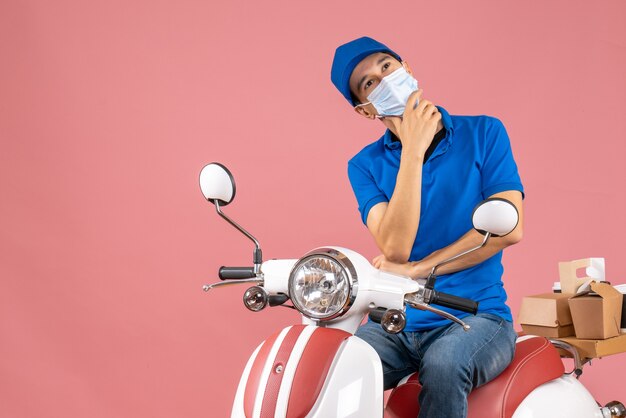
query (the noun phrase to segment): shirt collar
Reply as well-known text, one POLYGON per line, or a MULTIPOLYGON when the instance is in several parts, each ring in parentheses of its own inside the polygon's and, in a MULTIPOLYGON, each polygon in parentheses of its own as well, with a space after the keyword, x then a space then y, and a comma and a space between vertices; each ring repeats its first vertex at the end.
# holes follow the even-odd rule
MULTIPOLYGON (((444 108, 440 106, 436 106, 440 112, 442 116, 442 121, 443 125, 447 132, 446 137, 448 141, 451 139, 454 128, 452 120, 448 112, 444 108)), ((394 140, 394 136, 388 128, 384 133, 383 138, 384 144, 387 149, 397 149, 401 147, 401 142, 397 140, 394 140)))

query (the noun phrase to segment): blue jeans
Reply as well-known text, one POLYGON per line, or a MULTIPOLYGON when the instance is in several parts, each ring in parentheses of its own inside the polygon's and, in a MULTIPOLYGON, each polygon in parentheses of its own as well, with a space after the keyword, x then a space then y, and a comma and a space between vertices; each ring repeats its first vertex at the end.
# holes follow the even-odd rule
POLYGON ((418 371, 422 389, 419 396, 420 408, 419 418, 444 418, 467 417, 467 397, 471 390, 484 384, 498 376, 511 362, 514 354, 516 337, 512 324, 496 315, 484 313, 462 319, 472 327, 466 332, 456 323, 425 331, 405 332, 394 335, 386 333, 379 324, 370 321, 357 330, 356 335, 370 344, 377 352, 382 361, 385 390, 392 388, 406 375, 418 371))

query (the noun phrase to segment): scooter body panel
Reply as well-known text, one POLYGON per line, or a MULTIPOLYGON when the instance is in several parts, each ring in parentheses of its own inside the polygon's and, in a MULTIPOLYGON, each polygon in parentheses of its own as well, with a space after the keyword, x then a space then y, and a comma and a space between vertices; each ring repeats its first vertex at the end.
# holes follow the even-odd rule
POLYGON ((231 418, 294 417, 337 417, 360 416, 383 417, 383 390, 382 367, 374 349, 359 338, 340 330, 300 325, 286 328, 260 345, 249 359, 239 384, 231 414, 231 418), (315 373, 324 368, 323 363, 328 365, 326 372, 315 373), (317 386, 319 392, 310 389, 317 386), (315 380, 310 376, 318 376, 315 380))
POLYGON ((533 390, 520 404, 511 418, 550 418, 557 417, 580 418, 603 418, 603 414, 595 400, 585 387, 576 378, 571 375, 564 375, 563 377, 553 380, 542 385, 533 390))
POLYGON ((346 340, 335 358, 317 402, 306 418, 320 418, 335 417, 339 418, 358 417, 365 417, 378 418, 383 416, 383 375, 380 360, 376 352, 369 344, 357 337, 353 336, 346 340))
POLYGON ((232 409, 231 414, 231 418, 236 418, 245 417, 244 404, 244 395, 246 383, 248 380, 252 366, 257 356, 259 351, 263 344, 260 344, 255 350, 249 359, 245 367, 239 383, 232 409))

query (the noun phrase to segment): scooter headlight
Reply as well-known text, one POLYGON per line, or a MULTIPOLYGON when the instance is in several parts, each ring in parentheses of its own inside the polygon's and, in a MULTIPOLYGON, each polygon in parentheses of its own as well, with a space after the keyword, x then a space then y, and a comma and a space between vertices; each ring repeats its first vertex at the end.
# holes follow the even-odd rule
POLYGON ((352 264, 346 256, 333 249, 318 249, 299 260, 291 271, 289 282, 289 296, 295 307, 306 317, 317 320, 331 320, 344 314, 350 307, 356 298, 357 284, 356 272, 352 264))

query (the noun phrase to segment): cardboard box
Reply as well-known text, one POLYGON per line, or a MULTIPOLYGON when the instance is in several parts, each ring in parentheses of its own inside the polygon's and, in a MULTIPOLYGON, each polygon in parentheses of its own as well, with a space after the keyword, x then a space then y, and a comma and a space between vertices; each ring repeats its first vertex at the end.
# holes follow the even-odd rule
MULTIPOLYGON (((581 357, 590 359, 608 356, 614 354, 626 352, 626 334, 622 334, 622 335, 608 339, 600 340, 579 339, 572 337, 560 338, 558 339, 565 342, 575 347, 581 356, 581 357)), ((565 351, 559 350, 563 355, 567 355, 565 351)))
POLYGON ((524 332, 528 334, 554 338, 574 335, 574 328, 569 306, 568 301, 572 295, 564 293, 546 293, 537 295, 524 297, 522 303, 518 319, 524 332))
POLYGON ((582 292, 571 297, 569 301, 569 305, 574 325, 576 337, 579 339, 605 339, 619 335, 621 319, 623 297, 621 293, 609 284, 592 282, 591 285, 591 291, 582 292))
POLYGON ((587 258, 566 262, 559 262, 559 271, 561 290, 564 293, 570 293, 574 294, 578 292, 579 287, 587 282, 594 280, 600 282, 605 280, 605 262, 604 258, 587 258), (584 269, 584 274, 579 277, 578 273, 584 269))

